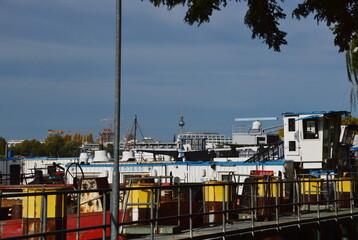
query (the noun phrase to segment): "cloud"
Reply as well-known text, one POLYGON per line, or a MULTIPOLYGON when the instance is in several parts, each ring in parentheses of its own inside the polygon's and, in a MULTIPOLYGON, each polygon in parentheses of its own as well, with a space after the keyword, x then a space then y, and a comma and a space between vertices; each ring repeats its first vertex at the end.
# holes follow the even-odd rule
MULTIPOLYGON (((187 130, 216 131, 230 134, 232 119, 236 116, 251 116, 278 115, 283 111, 337 110, 347 109, 349 86, 345 78, 344 54, 337 54, 338 49, 333 46, 333 36, 325 26, 317 26, 312 19, 297 21, 289 18, 282 22, 282 27, 288 31, 288 45, 283 47, 281 53, 274 52, 257 39, 252 41, 250 30, 242 23, 246 7, 244 3, 229 3, 228 7, 214 13, 211 22, 200 27, 187 25, 182 21, 186 10, 180 7, 168 12, 165 8, 155 8, 147 1, 123 1, 122 54, 122 113, 128 126, 136 113, 141 116, 143 128, 147 128, 146 135, 171 140, 173 132, 177 132, 181 98, 183 102, 187 130)), ((113 116, 114 105, 115 1, 75 0, 50 1, 40 0, 13 0, 0 2, 0 78, 3 91, 0 97, 0 107, 8 112, 0 121, 0 125, 9 129, 0 129, 6 138, 45 136, 47 128, 69 129, 96 128, 101 126, 99 120, 105 116, 113 116)))

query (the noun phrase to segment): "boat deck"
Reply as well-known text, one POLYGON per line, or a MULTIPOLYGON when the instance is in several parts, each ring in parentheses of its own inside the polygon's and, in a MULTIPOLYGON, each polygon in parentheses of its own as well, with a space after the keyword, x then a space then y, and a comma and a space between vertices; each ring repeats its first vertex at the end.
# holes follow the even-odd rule
MULTIPOLYGON (((249 220, 227 224, 225 226, 213 226, 193 229, 192 234, 188 229, 178 234, 174 234, 170 235, 166 234, 156 234, 154 239, 170 239, 174 240, 185 239, 224 239, 237 239, 241 236, 241 239, 256 238, 281 235, 285 233, 292 233, 297 231, 297 229, 305 229, 315 228, 329 224, 333 222, 348 222, 358 218, 358 208, 354 208, 352 212, 350 209, 342 209, 336 213, 337 212, 321 211, 318 215, 317 211, 303 214, 302 213, 298 219, 298 214, 287 216, 280 216, 279 220, 256 222, 252 226, 252 222, 249 220)), ((151 239, 151 236, 147 236, 139 239, 151 239)))

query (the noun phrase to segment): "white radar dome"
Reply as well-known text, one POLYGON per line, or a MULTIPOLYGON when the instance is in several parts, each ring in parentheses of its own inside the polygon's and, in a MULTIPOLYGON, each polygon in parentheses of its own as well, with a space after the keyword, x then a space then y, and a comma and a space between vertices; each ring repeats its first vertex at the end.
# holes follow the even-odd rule
POLYGON ((252 130, 254 130, 259 131, 261 128, 261 122, 257 120, 253 122, 252 126, 252 130))
POLYGON ((80 153, 79 162, 81 162, 79 163, 84 162, 86 165, 88 162, 89 157, 87 152, 84 152, 80 153))

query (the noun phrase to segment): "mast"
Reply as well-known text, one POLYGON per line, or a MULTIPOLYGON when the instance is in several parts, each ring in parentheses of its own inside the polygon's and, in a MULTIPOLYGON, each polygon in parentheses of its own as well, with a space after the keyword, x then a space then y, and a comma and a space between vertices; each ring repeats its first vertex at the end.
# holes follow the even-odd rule
POLYGON ((135 115, 134 124, 134 145, 138 144, 137 143, 137 133, 136 135, 137 131, 137 123, 138 125, 137 119, 137 115, 135 115))

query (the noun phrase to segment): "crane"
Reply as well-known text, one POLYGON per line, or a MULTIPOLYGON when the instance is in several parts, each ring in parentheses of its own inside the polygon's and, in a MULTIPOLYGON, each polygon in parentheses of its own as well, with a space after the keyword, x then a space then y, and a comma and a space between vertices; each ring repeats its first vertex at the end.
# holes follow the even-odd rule
POLYGON ((49 134, 50 133, 58 133, 62 135, 63 133, 68 132, 99 132, 103 130, 95 129, 70 129, 68 130, 47 130, 49 134))
MULTIPOLYGON (((105 121, 106 128, 110 130, 111 133, 113 131, 113 122, 112 121, 116 120, 113 118, 104 118, 99 120, 102 121, 100 122, 105 121), (112 122, 112 123, 108 123, 111 122, 112 122)), ((120 118, 121 120, 124 118, 120 118)))

